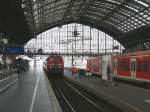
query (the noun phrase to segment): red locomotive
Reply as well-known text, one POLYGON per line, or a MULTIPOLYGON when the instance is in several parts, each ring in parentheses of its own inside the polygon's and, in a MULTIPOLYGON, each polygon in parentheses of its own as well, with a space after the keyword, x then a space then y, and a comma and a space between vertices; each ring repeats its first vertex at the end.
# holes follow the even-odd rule
POLYGON ((112 55, 103 56, 100 58, 92 58, 87 60, 87 71, 89 70, 92 74, 99 73, 96 75, 102 75, 103 78, 103 74, 107 74, 107 66, 110 65, 113 77, 119 78, 122 79, 127 79, 133 81, 139 81, 146 82, 150 82, 150 51, 139 51, 141 52, 128 53, 124 54, 112 55))
POLYGON ((62 57, 58 55, 53 55, 55 54, 51 55, 46 59, 46 62, 44 62, 44 68, 47 73, 49 77, 59 77, 63 76, 64 72, 64 61, 62 57))

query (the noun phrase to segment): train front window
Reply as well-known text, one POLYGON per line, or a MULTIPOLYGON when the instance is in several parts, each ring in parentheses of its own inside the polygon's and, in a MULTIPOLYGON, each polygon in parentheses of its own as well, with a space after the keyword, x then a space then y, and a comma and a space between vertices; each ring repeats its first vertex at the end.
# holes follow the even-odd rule
POLYGON ((148 62, 144 62, 143 65, 143 70, 144 72, 148 72, 149 70, 149 63, 148 62))

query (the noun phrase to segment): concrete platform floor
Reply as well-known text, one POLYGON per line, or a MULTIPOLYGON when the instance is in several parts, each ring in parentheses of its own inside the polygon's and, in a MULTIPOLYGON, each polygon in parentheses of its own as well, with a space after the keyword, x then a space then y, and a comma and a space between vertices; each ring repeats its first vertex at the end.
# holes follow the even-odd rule
POLYGON ((42 67, 34 67, 32 68, 31 68, 27 71, 25 73, 21 73, 19 76, 19 79, 16 84, 0 94, 0 112, 53 112, 52 108, 52 104, 49 98, 49 96, 45 80, 44 75, 44 73, 42 67))
MULTIPOLYGON (((148 89, 146 89, 125 84, 121 83, 116 83, 116 86, 112 87, 107 86, 100 78, 93 77, 89 77, 75 78, 74 79, 70 77, 72 81, 73 80, 75 81, 81 86, 87 88, 93 92, 98 92, 95 94, 100 96, 100 94, 105 96, 102 96, 102 98, 105 97, 110 97, 105 99, 110 100, 110 102, 115 103, 115 101, 119 101, 120 103, 121 104, 123 103, 129 107, 133 108, 133 109, 138 111, 136 112, 150 112, 150 90, 148 89)), ((121 105, 117 105, 120 106, 122 106, 121 105)))

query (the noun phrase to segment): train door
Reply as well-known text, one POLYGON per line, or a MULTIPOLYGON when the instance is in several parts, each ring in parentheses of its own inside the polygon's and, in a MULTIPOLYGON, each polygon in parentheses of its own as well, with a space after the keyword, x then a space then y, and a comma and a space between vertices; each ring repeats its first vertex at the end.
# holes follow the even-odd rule
POLYGON ((136 63, 136 58, 131 58, 130 69, 130 74, 132 79, 136 79, 136 67, 137 61, 136 63))
POLYGON ((114 60, 114 66, 113 64, 114 68, 113 67, 114 70, 114 75, 116 76, 117 75, 117 71, 118 67, 117 59, 114 60))
POLYGON ((107 65, 108 65, 106 61, 104 60, 102 60, 102 78, 103 80, 107 80, 108 79, 107 76, 107 65))

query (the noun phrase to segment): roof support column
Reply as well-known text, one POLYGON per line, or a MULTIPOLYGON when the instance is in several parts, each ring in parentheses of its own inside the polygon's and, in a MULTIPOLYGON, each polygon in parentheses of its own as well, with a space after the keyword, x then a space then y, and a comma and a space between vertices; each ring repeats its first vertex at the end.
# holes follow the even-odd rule
POLYGON ((104 34, 105 38, 105 55, 107 52, 107 39, 106 34, 104 34))
POLYGON ((92 39, 91 28, 90 26, 90 56, 91 54, 91 49, 92 45, 91 47, 92 42, 91 44, 92 39))
POLYGON ((97 42, 98 49, 97 53, 99 54, 99 37, 100 39, 99 34, 99 30, 97 30, 97 38, 98 44, 97 42))

